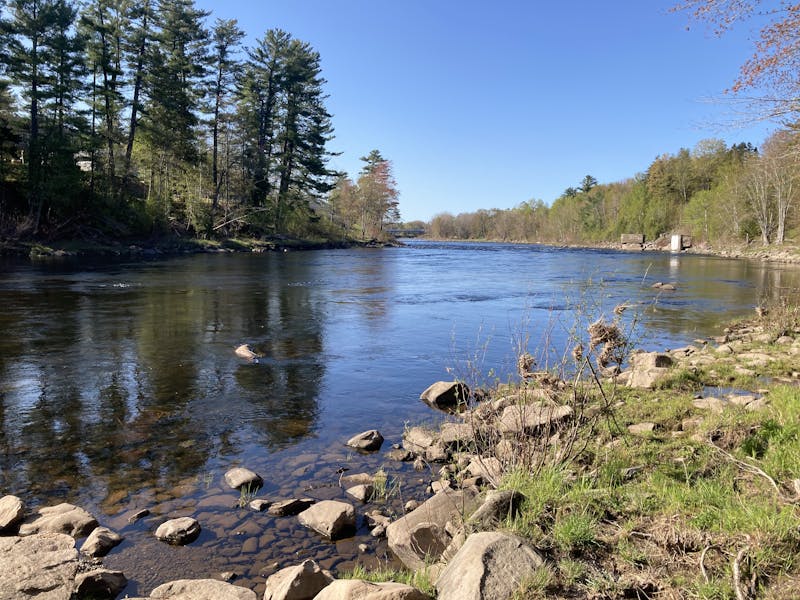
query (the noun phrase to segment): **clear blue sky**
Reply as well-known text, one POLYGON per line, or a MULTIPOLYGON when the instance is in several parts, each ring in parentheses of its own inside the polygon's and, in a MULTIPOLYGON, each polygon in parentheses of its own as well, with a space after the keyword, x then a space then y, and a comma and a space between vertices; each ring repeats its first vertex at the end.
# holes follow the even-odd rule
POLYGON ((375 147, 393 163, 403 220, 428 220, 438 212, 469 212, 482 208, 508 208, 534 197, 550 203, 589 173, 605 184, 643 172, 657 155, 692 147, 701 139, 715 137, 730 143, 747 141, 759 146, 773 126, 763 124, 742 129, 721 126, 731 120, 731 105, 706 102, 732 84, 740 65, 752 52, 752 34, 745 28, 719 39, 687 18, 667 11, 673 3, 665 0, 579 0, 572 2, 445 0, 197 0, 198 7, 213 10, 212 18, 237 18, 250 44, 270 28, 282 28, 320 51, 336 136, 330 149, 343 153, 331 165, 355 176, 360 168, 359 158, 375 147))

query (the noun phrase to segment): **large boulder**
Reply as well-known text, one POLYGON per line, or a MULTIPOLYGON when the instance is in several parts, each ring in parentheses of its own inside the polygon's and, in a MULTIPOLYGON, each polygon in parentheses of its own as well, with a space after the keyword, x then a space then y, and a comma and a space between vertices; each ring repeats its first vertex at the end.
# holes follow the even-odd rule
POLYGON ((90 598, 95 600, 116 598, 128 583, 127 579, 121 571, 113 571, 105 569, 97 569, 92 571, 79 574, 75 579, 74 590, 76 598, 90 598))
POLYGON ((639 389, 651 389, 655 388, 657 384, 669 374, 670 369, 674 363, 672 357, 667 354, 658 352, 646 353, 640 352, 631 356, 630 363, 630 369, 627 376, 626 386, 639 389))
POLYGON ((436 560, 450 543, 450 537, 446 532, 446 526, 448 522, 459 525, 478 507, 477 492, 468 488, 460 490, 445 489, 433 496, 413 511, 389 525, 386 530, 389 547, 408 569, 423 568, 428 560, 436 560))
POLYGON ((78 567, 78 555, 73 537, 65 534, 48 532, 25 537, 0 537, 0 598, 7 600, 27 600, 34 597, 38 600, 69 600, 72 595, 74 581, 78 567))
POLYGON ((438 600, 505 600, 511 598, 526 578, 530 577, 534 571, 543 564, 543 560, 532 547, 523 540, 515 536, 499 532, 483 532, 470 535, 460 549, 447 565, 436 581, 438 600))
POLYGON ((504 409, 498 421, 498 427, 501 432, 515 435, 530 434, 545 426, 558 423, 570 417, 574 412, 571 406, 560 405, 547 401, 508 406, 504 409))
POLYGON ((49 507, 43 507, 38 512, 38 517, 31 523, 23 524, 20 528, 20 535, 28 535, 42 532, 63 533, 76 538, 87 536, 98 524, 97 520, 90 514, 82 508, 65 503, 49 507))
POLYGON ((330 584, 334 579, 328 572, 321 569, 315 561, 309 559, 299 565, 285 568, 275 573, 267 579, 263 600, 311 600, 324 588, 330 584))
POLYGON ((488 492, 481 506, 472 514, 468 520, 468 524, 484 529, 494 528, 496 526, 506 518, 513 518, 518 512, 522 503, 525 499, 525 496, 519 492, 512 490, 504 490, 500 491, 492 491, 488 492))
POLYGON ((228 486, 234 489, 240 489, 244 487, 253 490, 260 488, 263 484, 263 479, 256 473, 246 468, 236 467, 226 471, 224 478, 228 486))
POLYGON ((312 506, 298 515, 299 522, 304 525, 333 540, 338 538, 348 531, 355 529, 356 520, 354 507, 348 503, 326 499, 312 506))
POLYGON ((159 526, 156 530, 155 535, 159 540, 175 545, 184 545, 192 542, 198 537, 201 530, 200 523, 195 519, 188 516, 169 520, 159 526))
POLYGON ((91 533, 84 542, 81 548, 81 553, 94 557, 101 557, 106 555, 112 549, 123 541, 124 537, 110 529, 103 527, 97 527, 91 533))
POLYGON ((427 428, 419 426, 415 426, 406 430, 403 435, 403 448, 412 452, 419 454, 423 454, 430 448, 436 444, 438 440, 437 434, 427 428))
POLYGON ((468 404, 470 396, 470 390, 466 385, 460 382, 449 382, 439 381, 430 386, 420 394, 420 399, 432 408, 439 410, 450 412, 454 412, 462 410, 466 408, 468 404))
POLYGON ((340 579, 333 582, 321 591, 313 600, 430 600, 430 596, 408 585, 393 582, 375 583, 359 580, 340 579))
POLYGON ((10 531, 15 528, 18 523, 22 521, 25 511, 25 506, 21 499, 12 495, 6 495, 0 499, 0 532, 10 531))
POLYGON ((378 451, 383 443, 384 439, 378 430, 372 429, 358 434, 349 439, 346 443, 347 446, 360 450, 367 451, 378 451))
POLYGON ((150 598, 181 600, 257 600, 257 595, 251 590, 213 579, 199 579, 195 580, 176 580, 157 587, 151 593, 150 598))

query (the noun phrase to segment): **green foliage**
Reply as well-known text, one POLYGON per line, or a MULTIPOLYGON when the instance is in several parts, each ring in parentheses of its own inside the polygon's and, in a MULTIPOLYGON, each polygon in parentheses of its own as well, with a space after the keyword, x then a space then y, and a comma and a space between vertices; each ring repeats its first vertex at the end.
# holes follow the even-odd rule
POLYGON ((431 596, 436 596, 436 591, 427 568, 418 569, 414 571, 393 569, 384 567, 373 569, 367 569, 362 565, 356 564, 352 571, 346 571, 339 574, 339 577, 346 579, 355 579, 378 583, 391 581, 411 586, 431 596))

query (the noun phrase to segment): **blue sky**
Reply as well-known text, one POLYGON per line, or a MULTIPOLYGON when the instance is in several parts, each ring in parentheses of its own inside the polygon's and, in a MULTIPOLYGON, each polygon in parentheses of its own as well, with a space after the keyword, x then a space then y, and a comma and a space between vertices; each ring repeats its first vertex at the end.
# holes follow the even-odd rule
POLYGON ((535 197, 549 204, 566 188, 577 184, 588 173, 603 183, 621 180, 643 171, 657 155, 692 147, 701 139, 715 137, 730 143, 748 141, 758 146, 775 126, 763 124, 732 128, 731 105, 707 100, 720 97, 736 76, 740 65, 752 52, 753 33, 745 27, 720 39, 682 14, 669 14, 673 2, 658 0, 578 0, 571 2, 444 0, 268 0, 198 0, 198 6, 213 11, 212 18, 237 18, 250 44, 270 28, 282 28, 320 51, 336 136, 330 149, 343 153, 331 165, 355 176, 361 165, 358 159, 375 147, 392 162, 400 193, 400 209, 404 220, 428 220, 439 212, 469 212, 482 208, 508 208, 535 197))

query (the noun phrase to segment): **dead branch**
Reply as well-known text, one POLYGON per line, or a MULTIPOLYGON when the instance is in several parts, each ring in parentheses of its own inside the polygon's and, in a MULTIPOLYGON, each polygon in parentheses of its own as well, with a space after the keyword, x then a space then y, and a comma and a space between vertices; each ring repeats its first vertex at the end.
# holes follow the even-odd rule
POLYGON ((748 548, 744 546, 737 554, 733 562, 732 570, 733 580, 733 584, 736 597, 737 600, 748 600, 749 594, 743 591, 741 585, 741 562, 745 557, 748 548))

